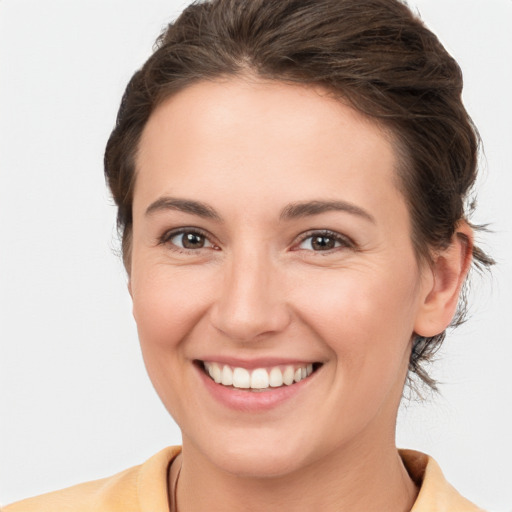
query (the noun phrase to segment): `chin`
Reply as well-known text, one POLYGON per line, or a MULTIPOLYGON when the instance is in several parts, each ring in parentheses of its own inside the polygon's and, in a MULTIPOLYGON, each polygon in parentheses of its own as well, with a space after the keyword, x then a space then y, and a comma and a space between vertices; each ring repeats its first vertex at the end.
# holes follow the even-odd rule
POLYGON ((224 452, 216 457, 214 463, 222 470, 240 477, 251 478, 272 478, 283 477, 296 471, 302 467, 306 462, 298 455, 302 452, 295 450, 291 453, 274 446, 268 447, 255 447, 251 449, 244 448, 240 450, 231 449, 224 452))
MULTIPOLYGON (((199 448, 203 454, 213 465, 226 472, 240 477, 255 478, 269 478, 282 477, 290 474, 311 463, 318 451, 312 444, 312 436, 307 439, 297 432, 291 435, 286 431, 288 435, 261 427, 257 429, 243 429, 239 432, 233 432, 227 433, 223 436, 212 436, 199 448), (214 445, 210 439, 216 439, 214 445)), ((184 438, 184 446, 186 442, 184 438)))

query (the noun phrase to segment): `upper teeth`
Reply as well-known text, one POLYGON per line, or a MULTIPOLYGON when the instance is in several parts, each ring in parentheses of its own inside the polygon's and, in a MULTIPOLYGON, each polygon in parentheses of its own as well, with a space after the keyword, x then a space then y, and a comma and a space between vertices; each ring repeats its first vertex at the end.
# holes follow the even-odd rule
POLYGON ((304 379, 312 373, 313 369, 313 365, 309 364, 302 366, 287 365, 285 366, 277 366, 269 368, 257 368, 250 371, 241 367, 233 367, 213 362, 204 362, 204 366, 207 372, 216 383, 237 388, 246 389, 265 389, 271 387, 279 387, 285 385, 291 385, 304 379))

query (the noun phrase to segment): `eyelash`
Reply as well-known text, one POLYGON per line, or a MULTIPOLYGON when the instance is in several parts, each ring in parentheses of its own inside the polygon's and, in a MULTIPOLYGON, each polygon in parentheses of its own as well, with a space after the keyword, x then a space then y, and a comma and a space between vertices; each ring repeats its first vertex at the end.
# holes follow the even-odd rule
MULTIPOLYGON (((167 244, 174 251, 181 253, 190 254, 201 249, 210 249, 219 250, 218 246, 210 240, 210 235, 206 232, 198 228, 192 227, 189 228, 185 227, 165 232, 159 239, 157 245, 163 245, 167 244), (180 247, 170 242, 173 237, 188 234, 197 235, 205 239, 212 246, 208 247, 201 247, 198 249, 189 249, 180 247)), ((335 244, 339 244, 338 246, 330 249, 315 251, 311 249, 309 251, 313 253, 328 254, 340 249, 351 249, 355 248, 354 242, 348 237, 333 231, 332 230, 310 230, 300 235, 298 242, 294 243, 292 250, 295 251, 309 249, 301 249, 299 246, 309 239, 315 238, 328 238, 334 240, 335 244)))
POLYGON ((214 247, 204 247, 207 248, 212 248, 217 250, 218 248, 210 239, 210 235, 206 232, 198 228, 192 227, 185 227, 165 232, 158 240, 158 245, 163 245, 167 244, 172 250, 179 253, 190 254, 197 251, 199 249, 189 249, 180 247, 170 242, 171 239, 177 236, 187 234, 197 235, 201 237, 206 241, 210 243, 214 247))
POLYGON ((306 249, 300 249, 298 246, 302 245, 306 240, 316 238, 328 238, 334 240, 335 244, 339 244, 339 246, 321 251, 317 251, 311 250, 311 252, 316 253, 325 254, 329 254, 337 250, 344 249, 351 249, 355 248, 354 242, 348 237, 339 233, 329 230, 311 230, 301 235, 298 243, 293 246, 298 248, 293 250, 308 250, 306 249))

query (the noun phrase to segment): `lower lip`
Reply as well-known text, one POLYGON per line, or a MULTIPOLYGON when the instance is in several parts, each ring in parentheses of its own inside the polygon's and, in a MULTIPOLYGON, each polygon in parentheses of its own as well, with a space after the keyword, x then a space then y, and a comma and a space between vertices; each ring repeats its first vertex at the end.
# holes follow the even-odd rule
POLYGON ((238 411, 255 412, 260 412, 272 409, 291 399, 299 393, 305 390, 310 384, 315 377, 319 370, 317 370, 305 379, 291 385, 275 388, 271 388, 261 391, 256 391, 244 390, 225 386, 215 383, 198 365, 197 370, 202 381, 209 392, 217 401, 227 407, 238 411))

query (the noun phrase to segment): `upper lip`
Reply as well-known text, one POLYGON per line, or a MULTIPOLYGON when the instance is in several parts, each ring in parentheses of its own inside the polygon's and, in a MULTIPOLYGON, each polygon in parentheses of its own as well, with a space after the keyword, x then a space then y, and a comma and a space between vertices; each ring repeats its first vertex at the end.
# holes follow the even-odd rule
POLYGON ((233 367, 239 367, 248 369, 252 369, 268 367, 292 365, 299 366, 305 366, 309 364, 319 363, 320 361, 313 359, 282 357, 247 358, 243 358, 224 356, 217 356, 213 355, 199 358, 196 359, 197 361, 215 363, 227 365, 233 367))

